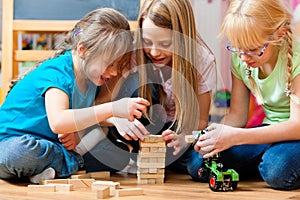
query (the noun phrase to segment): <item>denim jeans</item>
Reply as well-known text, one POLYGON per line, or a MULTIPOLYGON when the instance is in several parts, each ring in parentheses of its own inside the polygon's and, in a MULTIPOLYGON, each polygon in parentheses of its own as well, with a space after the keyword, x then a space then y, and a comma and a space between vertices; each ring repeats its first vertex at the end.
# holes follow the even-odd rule
POLYGON ((69 151, 65 150, 61 144, 57 143, 44 139, 38 139, 30 135, 24 135, 20 137, 14 137, 0 142, 0 178, 5 179, 12 179, 28 177, 40 173, 44 170, 50 167, 54 168, 56 172, 56 177, 66 177, 75 172, 81 167, 83 167, 83 160, 81 156, 73 151, 69 151))

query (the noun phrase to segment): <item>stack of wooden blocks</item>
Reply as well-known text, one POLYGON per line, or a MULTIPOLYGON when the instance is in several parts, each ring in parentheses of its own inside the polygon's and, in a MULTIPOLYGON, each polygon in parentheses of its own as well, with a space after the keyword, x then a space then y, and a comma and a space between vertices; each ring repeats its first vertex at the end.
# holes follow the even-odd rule
POLYGON ((145 137, 144 141, 140 141, 140 149, 138 154, 137 163, 138 170, 137 173, 138 183, 141 184, 160 184, 164 183, 165 169, 166 147, 165 141, 163 139, 161 135, 148 135, 150 136, 145 136, 145 137))

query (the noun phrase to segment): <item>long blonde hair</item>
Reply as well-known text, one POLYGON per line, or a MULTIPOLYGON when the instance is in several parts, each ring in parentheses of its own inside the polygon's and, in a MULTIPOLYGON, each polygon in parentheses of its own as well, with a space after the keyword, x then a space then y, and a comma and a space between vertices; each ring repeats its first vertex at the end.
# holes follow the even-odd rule
MULTIPOLYGON (((197 128, 199 120, 199 108, 197 99, 198 89, 197 69, 195 68, 196 64, 196 46, 198 41, 204 43, 197 34, 194 16, 189 0, 146 0, 141 8, 140 13, 138 18, 139 30, 137 31, 135 40, 137 45, 137 64, 139 67, 139 77, 141 89, 139 91, 140 95, 152 102, 151 94, 147 78, 147 76, 151 72, 150 68, 143 66, 148 62, 143 50, 142 37, 142 24, 144 19, 148 18, 157 26, 163 28, 171 29, 173 34, 172 41, 173 45, 172 64, 172 92, 174 96, 176 113, 174 121, 177 125, 176 132, 190 132, 196 128, 197 128)), ((164 105, 165 95, 161 86, 159 87, 160 103, 164 105)))
MULTIPOLYGON (((270 39, 268 42, 280 48, 285 48, 287 57, 286 78, 286 88, 284 92, 294 101, 299 102, 298 98, 292 92, 292 73, 293 65, 292 67, 293 49, 293 31, 291 27, 292 15, 286 7, 282 4, 281 0, 232 0, 221 28, 221 35, 226 35, 231 44, 242 49, 248 49, 255 48, 266 42, 266 36, 270 39), (284 42, 273 35, 280 28, 285 28, 286 30, 285 42, 284 42)), ((263 99, 260 91, 251 74, 248 66, 245 73, 246 73, 249 79, 249 82, 254 92, 253 92, 259 104, 263 104, 263 99)))

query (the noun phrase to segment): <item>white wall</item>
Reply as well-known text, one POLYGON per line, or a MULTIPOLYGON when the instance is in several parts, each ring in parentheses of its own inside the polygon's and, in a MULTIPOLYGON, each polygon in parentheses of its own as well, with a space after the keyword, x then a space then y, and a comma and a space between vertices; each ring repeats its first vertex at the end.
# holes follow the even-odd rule
POLYGON ((217 67, 219 75, 217 87, 219 89, 227 88, 225 89, 231 89, 231 82, 229 65, 230 63, 230 53, 225 49, 225 45, 226 41, 222 38, 218 37, 219 32, 221 24, 230 0, 190 0, 193 7, 194 12, 196 20, 198 32, 199 32, 203 39, 208 45, 211 49, 216 57, 217 67))

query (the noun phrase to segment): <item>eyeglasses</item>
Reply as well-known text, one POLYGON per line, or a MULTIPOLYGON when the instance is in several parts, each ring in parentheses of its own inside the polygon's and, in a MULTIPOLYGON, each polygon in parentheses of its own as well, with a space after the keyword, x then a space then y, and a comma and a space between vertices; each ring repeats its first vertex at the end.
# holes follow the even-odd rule
POLYGON ((247 52, 241 51, 237 49, 234 47, 232 47, 230 42, 228 41, 226 45, 226 49, 232 52, 232 53, 243 54, 249 56, 255 56, 259 57, 262 56, 269 44, 270 43, 265 43, 263 47, 260 51, 256 50, 251 51, 247 52))

